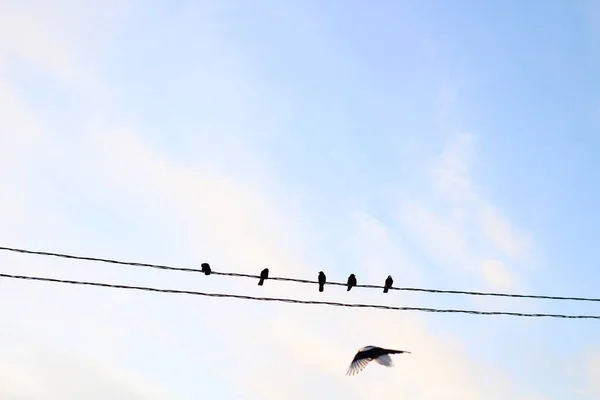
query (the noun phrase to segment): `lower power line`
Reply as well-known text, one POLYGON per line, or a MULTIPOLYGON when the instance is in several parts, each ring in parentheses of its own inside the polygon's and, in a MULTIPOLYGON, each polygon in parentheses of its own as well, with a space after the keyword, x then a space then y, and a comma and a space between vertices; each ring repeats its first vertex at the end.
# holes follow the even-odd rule
POLYGON ((266 301, 301 304, 324 305, 342 307, 366 308, 401 311, 412 311, 438 313, 457 313, 481 315, 499 315, 525 317, 542 317, 572 319, 600 319, 600 315, 574 315, 554 314, 532 313, 520 313, 512 312, 490 311, 462 310, 458 309, 441 309, 414 307, 403 307, 369 304, 356 304, 320 301, 315 301, 281 298, 259 297, 232 294, 206 293, 194 291, 155 288, 151 287, 135 286, 82 281, 68 280, 40 277, 5 274, 0 274, 1 278, 39 281, 65 284, 104 287, 119 289, 157 292, 171 294, 180 294, 224 298, 232 298, 244 300, 266 301))

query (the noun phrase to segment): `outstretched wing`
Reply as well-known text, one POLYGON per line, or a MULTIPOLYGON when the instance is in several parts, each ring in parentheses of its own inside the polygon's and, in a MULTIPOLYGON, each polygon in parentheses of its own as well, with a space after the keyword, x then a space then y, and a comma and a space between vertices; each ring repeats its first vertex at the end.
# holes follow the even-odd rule
POLYGON ((372 359, 361 359, 356 361, 352 362, 346 373, 346 375, 353 375, 357 374, 364 369, 371 360, 372 359))
POLYGON ((354 358, 349 367, 346 373, 346 375, 353 375, 358 373, 364 369, 372 360, 372 358, 367 356, 366 358, 364 353, 359 351, 354 358))
POLYGON ((376 358, 375 361, 379 364, 387 367, 391 367, 394 365, 392 360, 390 356, 387 353, 376 358))

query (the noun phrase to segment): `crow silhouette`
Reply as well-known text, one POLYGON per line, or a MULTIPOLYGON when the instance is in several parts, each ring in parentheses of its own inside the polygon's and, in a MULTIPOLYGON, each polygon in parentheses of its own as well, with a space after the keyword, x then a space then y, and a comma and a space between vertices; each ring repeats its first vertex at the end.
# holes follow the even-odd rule
POLYGON ((324 290, 324 285, 326 281, 326 275, 321 271, 320 270, 318 277, 319 288, 319 292, 323 292, 324 290))
POLYGON ((393 367, 393 363, 390 354, 411 353, 407 351, 389 349, 373 346, 366 346, 358 350, 358 351, 351 363, 345 375, 352 375, 357 374, 361 371, 373 360, 379 364, 388 367, 393 367))
POLYGON ((347 286, 347 291, 350 291, 352 287, 357 285, 357 281, 355 276, 356 275, 352 274, 348 277, 347 286))
POLYGON ((265 279, 268 279, 269 271, 269 270, 270 269, 266 268, 261 271, 260 278, 258 284, 258 285, 262 286, 263 284, 265 279))
POLYGON ((205 273, 205 275, 210 275, 211 271, 211 268, 209 264, 207 263, 202 263, 201 266, 201 271, 205 273))
POLYGON ((389 288, 391 288, 393 283, 393 280, 390 274, 385 281, 385 285, 383 291, 384 293, 388 293, 389 288))

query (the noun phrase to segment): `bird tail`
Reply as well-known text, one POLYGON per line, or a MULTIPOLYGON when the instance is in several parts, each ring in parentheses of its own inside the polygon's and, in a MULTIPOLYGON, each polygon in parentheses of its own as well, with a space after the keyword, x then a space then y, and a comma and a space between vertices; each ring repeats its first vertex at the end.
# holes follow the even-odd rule
POLYGON ((388 289, 386 286, 383 290, 383 293, 388 293, 388 289))
POLYGON ((397 350, 389 349, 384 349, 386 350, 388 354, 395 354, 406 353, 410 354, 410 352, 408 351, 397 350))
POLYGON ((319 292, 323 292, 324 288, 324 286, 325 285, 321 284, 319 286, 319 292))
POLYGON ((264 279, 261 278, 258 283, 258 285, 262 286, 264 282, 264 279))

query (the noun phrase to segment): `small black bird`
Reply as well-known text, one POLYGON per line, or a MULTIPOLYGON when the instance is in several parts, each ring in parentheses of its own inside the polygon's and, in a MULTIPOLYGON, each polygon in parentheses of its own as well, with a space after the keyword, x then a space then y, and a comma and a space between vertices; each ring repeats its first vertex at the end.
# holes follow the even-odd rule
POLYGON ((384 293, 388 293, 389 288, 391 288, 393 283, 393 280, 390 274, 385 281, 385 283, 383 291, 384 293))
POLYGON ((326 281, 326 275, 321 271, 320 270, 318 278, 319 288, 319 292, 323 292, 324 288, 324 285, 326 281))
POLYGON ((258 284, 258 285, 262 286, 264 282, 264 280, 268 278, 269 272, 268 268, 265 268, 265 269, 261 271, 260 278, 258 284))
POLYGON ((386 349, 374 346, 366 346, 358 350, 358 351, 351 363, 345 375, 353 375, 358 373, 364 369, 369 363, 374 360, 379 364, 388 367, 392 367, 393 363, 389 354, 409 353, 411 352, 390 349, 386 349))
POLYGON ((348 279, 347 284, 347 291, 350 291, 352 287, 357 285, 357 281, 355 275, 353 274, 351 274, 348 279))
POLYGON ((205 275, 210 275, 211 271, 211 268, 209 264, 207 263, 202 263, 201 266, 201 271, 205 273, 205 275))

